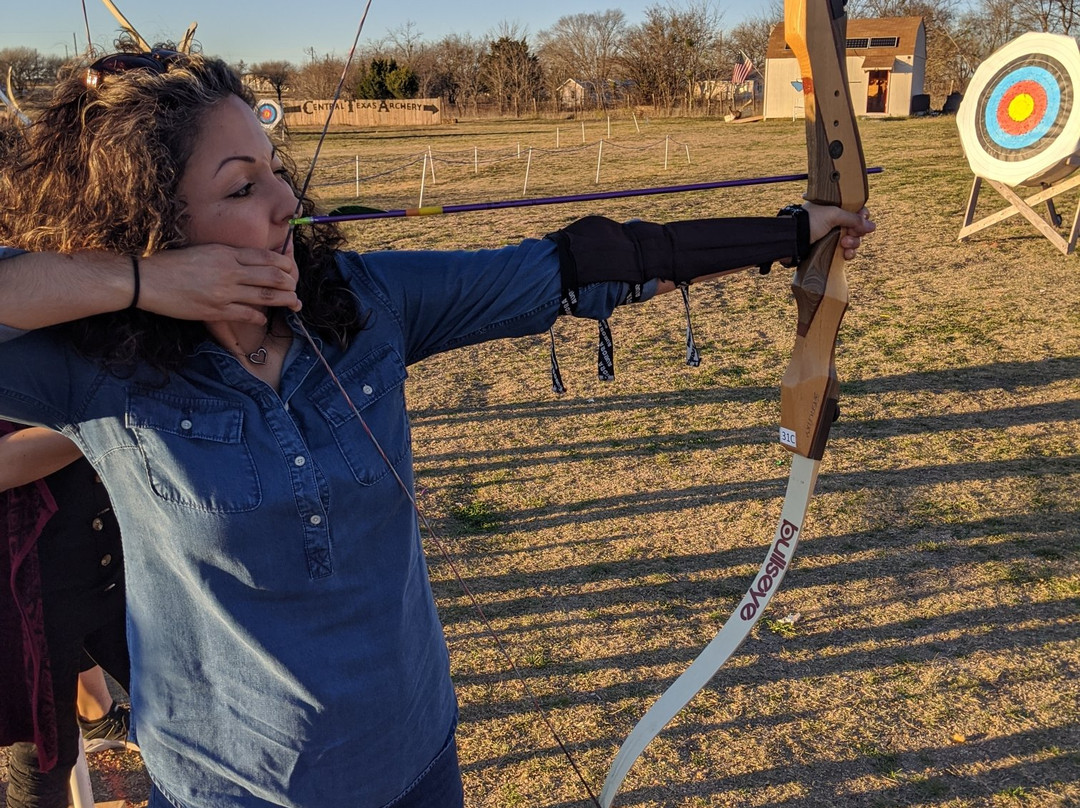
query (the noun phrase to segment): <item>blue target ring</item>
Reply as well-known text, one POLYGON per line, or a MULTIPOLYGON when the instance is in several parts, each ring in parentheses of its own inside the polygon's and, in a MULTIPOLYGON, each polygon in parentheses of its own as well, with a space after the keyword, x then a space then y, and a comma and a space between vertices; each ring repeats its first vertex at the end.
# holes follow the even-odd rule
MULTIPOLYGON (((1013 150, 1029 148, 1048 135, 1061 113, 1062 96, 1058 78, 1044 67, 1028 66, 1013 71, 1006 76, 994 87, 987 100, 984 120, 987 136, 1004 149, 1013 150), (1007 108, 1016 104, 1016 88, 1024 88, 1025 84, 1033 85, 1042 91, 1041 104, 1036 101, 1032 103, 1031 116, 1038 120, 1019 120, 1015 114, 1010 114, 1007 108), (1015 123, 1012 131, 1008 131, 1003 121, 1015 123)), ((1023 96, 1031 97, 1029 92, 1023 96)))

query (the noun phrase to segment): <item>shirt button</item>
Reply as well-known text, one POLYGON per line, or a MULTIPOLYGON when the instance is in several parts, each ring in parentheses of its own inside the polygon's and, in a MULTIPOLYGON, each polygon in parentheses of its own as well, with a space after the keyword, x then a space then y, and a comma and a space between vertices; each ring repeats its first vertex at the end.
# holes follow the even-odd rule
POLYGON ((306 458, 303 456, 296 456, 294 459, 294 464, 299 467, 306 465, 306 458))
POLYGON ((185 419, 180 422, 180 428, 186 431, 191 430, 193 425, 191 420, 185 419))
POLYGON ((364 385, 362 388, 363 393, 366 395, 371 395, 373 392, 373 388, 369 385, 364 385))
POLYGON ((91 523, 91 528, 95 531, 99 531, 103 530, 104 524, 101 518, 94 518, 91 523))
POLYGON ((102 567, 106 567, 110 565, 112 561, 112 557, 111 554, 106 554, 101 558, 100 563, 102 567))
POLYGON ((316 526, 320 524, 322 520, 320 515, 312 515, 309 520, 312 525, 316 526))

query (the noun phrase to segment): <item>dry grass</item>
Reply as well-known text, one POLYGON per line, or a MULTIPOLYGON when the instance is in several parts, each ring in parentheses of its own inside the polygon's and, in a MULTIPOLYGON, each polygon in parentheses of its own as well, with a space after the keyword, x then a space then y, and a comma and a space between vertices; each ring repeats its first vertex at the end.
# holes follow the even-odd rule
MULTIPOLYGON (((838 353, 842 406, 793 570, 763 620, 737 655, 646 752, 627 778, 619 806, 1058 808, 1080 805, 1080 545, 1076 528, 1080 473, 1080 263, 1062 256, 1026 224, 1001 224, 963 245, 955 241, 971 180, 952 119, 862 122, 868 163, 887 169, 871 181, 871 203, 880 227, 850 269, 852 300, 838 353)), ((706 360, 696 369, 683 367, 681 303, 673 296, 614 317, 618 380, 607 385, 594 381, 594 326, 584 322, 560 322, 556 332, 567 395, 548 392, 547 342, 540 338, 458 352, 413 366, 409 384, 421 504, 594 789, 635 721, 719 628, 751 580, 779 513, 788 457, 775 441, 779 380, 791 348, 793 313, 783 271, 764 278, 748 274, 694 292, 695 331, 706 360)), ((432 543, 429 556, 462 704, 461 746, 469 808, 588 805, 587 797, 432 543)), ((801 124, 652 121, 638 131, 619 120, 605 154, 601 189, 796 172, 805 166, 801 124), (665 173, 662 141, 667 134, 690 147, 692 165, 674 147, 665 173)), ((371 223, 350 230, 357 248, 488 247, 547 232, 586 212, 657 219, 774 211, 803 190, 789 185, 593 204, 371 223)), ((566 144, 579 122, 447 126, 440 131, 334 135, 325 160, 345 164, 353 154, 386 156, 388 166, 420 153, 552 147, 556 124, 566 144)), ((473 171, 471 156, 459 166, 439 161, 424 203, 448 204, 521 195, 524 158, 473 171)), ((529 195, 591 191, 602 122, 589 122, 590 151, 534 154, 529 195)), ((388 207, 415 206, 421 165, 410 179, 364 183, 365 203, 388 207)))

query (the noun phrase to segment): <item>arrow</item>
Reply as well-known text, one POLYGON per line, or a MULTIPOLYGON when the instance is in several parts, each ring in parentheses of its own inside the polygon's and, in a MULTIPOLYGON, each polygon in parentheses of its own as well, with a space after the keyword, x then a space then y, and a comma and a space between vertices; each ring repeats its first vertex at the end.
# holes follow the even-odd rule
MULTIPOLYGON (((589 193, 585 194, 462 204, 442 206, 432 206, 384 211, 370 211, 355 213, 328 214, 294 218, 290 220, 290 226, 418 216, 435 215, 580 202, 718 189, 722 188, 792 182, 808 179, 808 174, 789 175, 729 180, 683 185, 589 193)), ((883 173, 882 167, 866 168, 866 175, 883 173)))

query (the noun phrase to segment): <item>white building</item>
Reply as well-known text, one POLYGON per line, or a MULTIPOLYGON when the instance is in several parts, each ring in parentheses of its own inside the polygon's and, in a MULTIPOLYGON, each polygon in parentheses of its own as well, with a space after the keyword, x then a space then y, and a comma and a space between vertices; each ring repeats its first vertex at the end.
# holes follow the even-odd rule
MULTIPOLYGON (((922 17, 906 17, 866 20, 850 19, 847 24, 846 60, 850 91, 855 113, 859 115, 906 116, 913 112, 913 99, 921 96, 922 103, 929 103, 923 94, 926 58, 926 36, 922 17)), ((765 65, 764 118, 803 117, 804 113, 800 71, 796 57, 784 40, 783 23, 774 28, 770 36, 765 65)))

